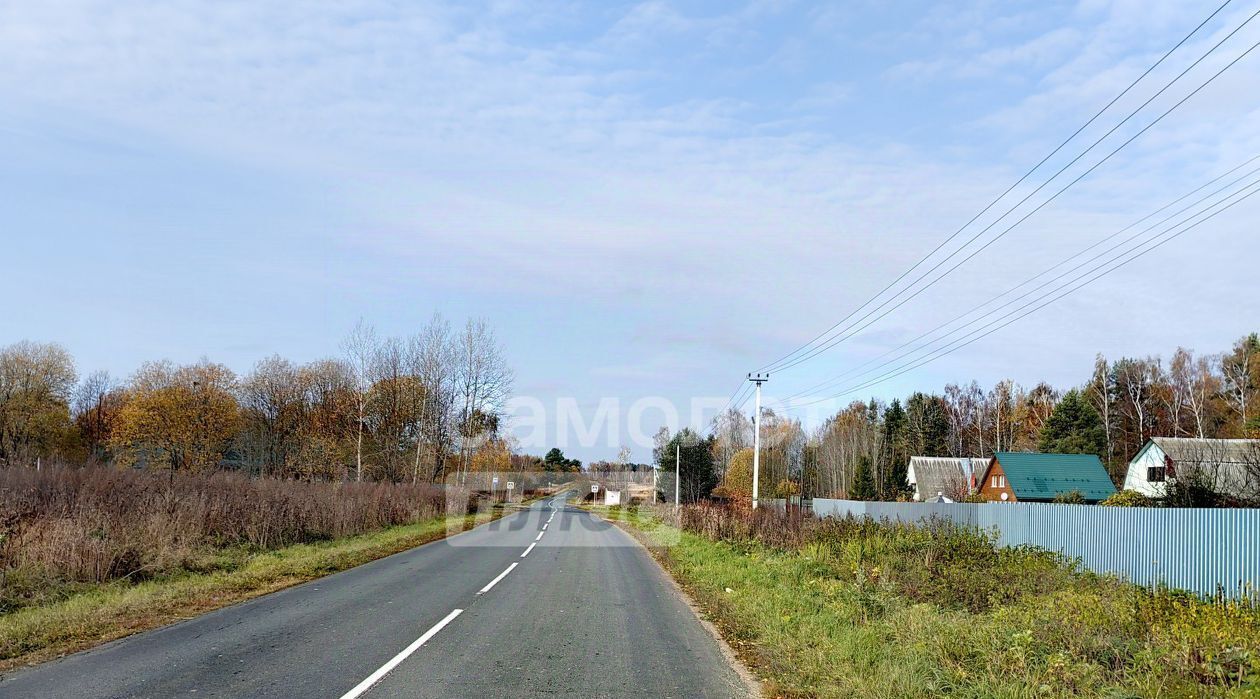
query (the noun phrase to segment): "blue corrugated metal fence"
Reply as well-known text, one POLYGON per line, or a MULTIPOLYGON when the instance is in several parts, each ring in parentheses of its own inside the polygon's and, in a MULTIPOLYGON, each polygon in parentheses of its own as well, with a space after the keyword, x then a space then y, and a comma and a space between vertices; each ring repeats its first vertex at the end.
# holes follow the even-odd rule
POLYGON ((998 532, 999 544, 1006 546, 1029 544, 1079 559, 1084 567, 1095 572, 1116 574, 1142 585, 1162 584, 1204 595, 1214 595, 1221 589, 1228 597, 1255 596, 1260 585, 1260 509, 1125 508, 1029 503, 996 504, 901 503, 814 499, 813 510, 819 516, 861 516, 910 522, 939 517, 963 526, 998 532))

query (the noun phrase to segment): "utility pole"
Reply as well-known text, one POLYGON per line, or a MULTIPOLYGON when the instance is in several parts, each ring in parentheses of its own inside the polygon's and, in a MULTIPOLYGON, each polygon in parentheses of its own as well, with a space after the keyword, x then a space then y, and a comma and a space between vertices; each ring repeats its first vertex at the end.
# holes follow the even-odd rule
POLYGON ((748 380, 755 384, 755 409, 753 421, 754 425, 754 449, 752 483, 752 508, 757 510, 759 503, 759 466, 761 407, 761 385, 770 378, 768 373, 764 376, 759 374, 748 374, 748 380))
POLYGON ((679 441, 676 445, 676 467, 675 490, 675 502, 676 510, 680 505, 680 493, 681 471, 681 461, 680 457, 681 449, 681 437, 679 437, 679 441))

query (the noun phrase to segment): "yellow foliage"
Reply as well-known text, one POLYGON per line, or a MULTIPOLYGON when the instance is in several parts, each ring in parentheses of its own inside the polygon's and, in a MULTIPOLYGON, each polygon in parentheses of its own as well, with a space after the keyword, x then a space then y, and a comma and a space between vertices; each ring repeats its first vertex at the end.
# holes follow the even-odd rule
POLYGON ((239 424, 239 407, 230 390, 234 377, 224 366, 206 363, 178 368, 162 363, 147 365, 141 369, 118 414, 110 443, 122 464, 142 462, 179 470, 203 471, 217 467, 239 424))
MULTIPOLYGON (((752 489, 753 451, 747 448, 739 451, 731 458, 722 481, 713 492, 715 496, 737 501, 751 501, 752 489)), ((763 463, 759 475, 759 497, 772 497, 776 494, 770 489, 771 484, 763 463)))
POLYGON ((486 441, 471 455, 470 470, 474 472, 501 472, 511 470, 511 451, 506 441, 497 437, 486 441))

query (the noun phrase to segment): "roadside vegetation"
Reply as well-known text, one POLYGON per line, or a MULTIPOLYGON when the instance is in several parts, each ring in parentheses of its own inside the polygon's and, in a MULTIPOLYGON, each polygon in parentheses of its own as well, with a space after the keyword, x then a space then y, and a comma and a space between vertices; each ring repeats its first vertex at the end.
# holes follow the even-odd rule
POLYGON ((684 507, 677 515, 670 508, 615 511, 652 547, 662 562, 712 618, 730 645, 762 679, 770 697, 1143 697, 1254 696, 1260 693, 1260 608, 1253 602, 1207 602, 1168 590, 1150 590, 1083 571, 1060 556, 1031 548, 1000 548, 989 536, 942 523, 920 526, 859 520, 796 518, 772 512, 701 505, 684 507))
POLYGON ((445 536, 451 520, 468 518, 467 499, 456 498, 460 511, 447 511, 447 494, 437 486, 377 483, 304 483, 221 472, 203 475, 98 467, 77 469, 0 468, 0 669, 126 635, 341 570, 445 536))

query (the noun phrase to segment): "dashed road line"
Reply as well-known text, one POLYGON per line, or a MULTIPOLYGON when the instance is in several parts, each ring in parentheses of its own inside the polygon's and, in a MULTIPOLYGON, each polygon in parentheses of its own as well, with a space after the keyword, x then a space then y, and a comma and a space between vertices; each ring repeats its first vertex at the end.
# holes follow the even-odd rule
POLYGON ((533 549, 536 545, 536 542, 530 544, 520 556, 522 558, 526 557, 533 549))
POLYGON ((502 572, 489 583, 480 590, 478 591, 477 596, 486 593, 511 572, 518 564, 517 562, 513 562, 502 572))
POLYGON ((435 635, 464 611, 460 608, 454 610, 390 660, 349 691, 342 695, 340 699, 355 699, 364 693, 435 635))

